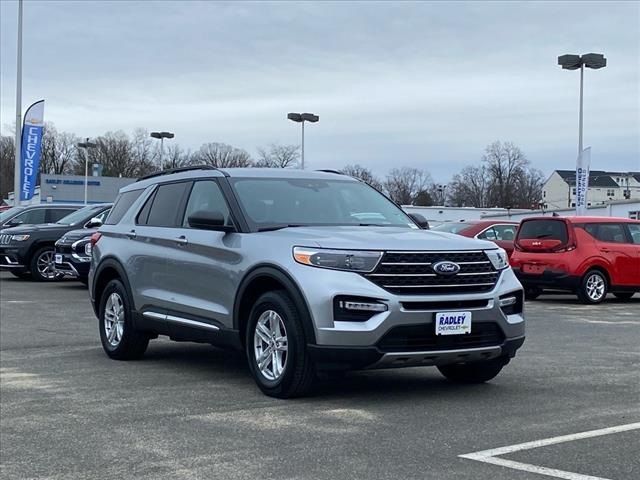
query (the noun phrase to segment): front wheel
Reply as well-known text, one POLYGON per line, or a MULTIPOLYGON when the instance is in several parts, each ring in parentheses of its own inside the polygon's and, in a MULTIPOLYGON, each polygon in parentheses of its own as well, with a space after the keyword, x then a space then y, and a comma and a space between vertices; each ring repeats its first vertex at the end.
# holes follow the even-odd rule
POLYGON ((274 291, 263 294, 256 302, 251 311, 245 337, 246 351, 251 373, 262 392, 269 396, 280 398, 287 398, 301 396, 308 392, 312 386, 315 375, 313 364, 306 349, 306 342, 300 313, 287 293, 283 291, 274 291))
POLYGON ((101 342, 104 350, 109 357, 119 360, 128 360, 140 358, 146 350, 150 338, 143 333, 135 330, 132 321, 132 313, 126 290, 121 281, 116 279, 109 282, 105 288, 100 300, 99 319, 99 329, 101 342))
POLYGON ((583 278, 578 293, 578 297, 584 304, 599 304, 606 298, 608 287, 607 277, 600 270, 590 270, 583 278))
POLYGON ((46 246, 37 250, 32 257, 30 263, 30 268, 31 276, 34 280, 42 282, 47 282, 59 280, 62 276, 56 271, 54 260, 55 251, 53 246, 46 246))
POLYGON ((437 367, 441 374, 451 381, 458 383, 484 383, 496 377, 507 363, 504 358, 497 358, 492 360, 477 362, 466 364, 458 364, 439 366, 437 367))

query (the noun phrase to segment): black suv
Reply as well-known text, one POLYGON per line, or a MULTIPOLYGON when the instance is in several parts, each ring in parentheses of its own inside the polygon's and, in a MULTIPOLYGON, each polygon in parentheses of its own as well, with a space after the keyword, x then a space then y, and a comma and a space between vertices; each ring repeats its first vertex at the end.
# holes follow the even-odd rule
POLYGON ((3 229, 0 235, 0 269, 9 271, 17 277, 22 278, 30 277, 38 281, 54 281, 62 276, 56 271, 54 261, 54 244, 58 239, 69 231, 84 227, 93 227, 93 217, 103 217, 110 209, 112 204, 98 204, 84 207, 64 217, 55 223, 14 227, 3 229))
POLYGON ((53 223, 81 208, 81 205, 51 204, 37 204, 39 205, 19 206, 13 207, 1 213, 0 214, 0 229, 9 228, 22 225, 53 223))

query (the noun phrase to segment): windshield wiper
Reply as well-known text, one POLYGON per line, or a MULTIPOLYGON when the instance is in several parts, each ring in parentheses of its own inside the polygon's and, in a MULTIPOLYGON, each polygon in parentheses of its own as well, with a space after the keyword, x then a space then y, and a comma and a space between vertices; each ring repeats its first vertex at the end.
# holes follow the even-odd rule
POLYGON ((268 231, 273 231, 288 228, 302 227, 306 225, 296 224, 279 224, 275 225, 269 225, 257 228, 259 232, 268 231))

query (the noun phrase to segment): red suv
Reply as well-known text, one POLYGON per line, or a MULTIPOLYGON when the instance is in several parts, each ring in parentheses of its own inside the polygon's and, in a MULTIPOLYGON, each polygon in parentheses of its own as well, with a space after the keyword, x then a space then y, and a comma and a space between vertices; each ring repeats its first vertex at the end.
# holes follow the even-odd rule
POLYGON ((515 239, 515 249, 510 262, 518 278, 525 288, 525 296, 529 299, 534 299, 546 289, 575 292, 583 303, 593 304, 602 302, 609 291, 620 299, 628 299, 640 290, 640 221, 622 218, 606 217, 541 217, 525 219, 521 223, 515 239))
POLYGON ((515 222, 490 220, 471 221, 457 222, 451 222, 445 223, 431 229, 432 230, 458 234, 467 237, 488 240, 492 241, 505 250, 510 257, 514 249, 514 238, 519 224, 515 222))

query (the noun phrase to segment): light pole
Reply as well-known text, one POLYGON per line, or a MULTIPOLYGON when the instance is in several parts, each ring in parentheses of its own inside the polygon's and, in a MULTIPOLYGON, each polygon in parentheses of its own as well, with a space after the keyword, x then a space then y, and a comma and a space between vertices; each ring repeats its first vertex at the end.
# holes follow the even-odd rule
POLYGON ((301 169, 305 169, 304 142, 304 125, 305 121, 315 123, 319 121, 319 116, 311 113, 288 113, 287 118, 292 121, 302 124, 302 131, 301 154, 301 169))
POLYGON ((589 53, 581 56, 573 54, 566 54, 558 57, 558 63, 563 69, 572 70, 580 69, 580 87, 579 126, 578 155, 582 155, 583 147, 583 95, 584 73, 584 67, 595 69, 599 69, 604 67, 607 65, 607 61, 603 54, 589 53))
POLYGON ((21 112, 22 90, 22 35, 23 13, 23 1, 19 0, 18 5, 18 21, 17 44, 17 66, 16 89, 16 106, 15 143, 14 198, 14 206, 20 205, 20 195, 21 187, 20 183, 21 175, 21 148, 22 116, 21 112))
POLYGON ((84 149, 85 165, 84 193, 84 205, 87 205, 88 201, 88 148, 96 148, 97 144, 89 141, 88 137, 85 142, 78 143, 77 146, 79 148, 84 149))
POLYGON ((438 185, 437 186, 437 190, 440 194, 441 198, 440 199, 442 203, 442 206, 446 206, 446 192, 447 184, 440 184, 438 185))
POLYGON ((163 168, 163 142, 165 138, 170 139, 175 137, 174 133, 170 132, 162 131, 164 132, 152 132, 150 133, 150 137, 155 138, 160 140, 160 167, 163 168))

